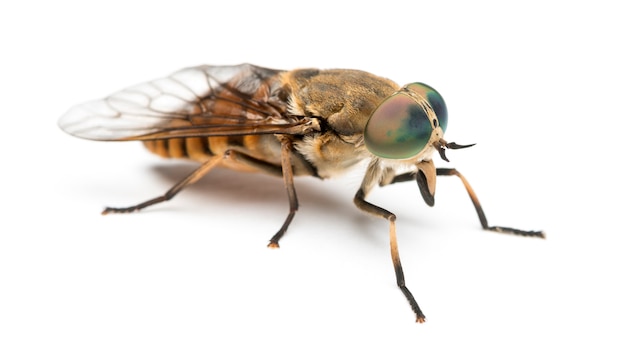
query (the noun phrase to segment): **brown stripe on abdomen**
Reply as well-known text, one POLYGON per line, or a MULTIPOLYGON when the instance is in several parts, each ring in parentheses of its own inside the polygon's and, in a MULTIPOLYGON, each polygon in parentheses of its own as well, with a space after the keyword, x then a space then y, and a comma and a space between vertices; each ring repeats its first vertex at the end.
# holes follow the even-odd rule
POLYGON ((175 139, 163 140, 166 148, 170 157, 173 158, 179 158, 184 157, 184 151, 182 147, 181 141, 183 140, 176 138, 175 139))
POLYGON ((186 156, 192 160, 203 161, 210 157, 215 155, 210 146, 208 137, 191 137, 189 138, 184 138, 184 141, 186 149, 186 156))
POLYGON ((199 161, 203 161, 214 155, 210 147, 209 140, 207 137, 194 137, 190 138, 178 138, 154 140, 143 141, 146 148, 153 153, 165 158, 188 158, 199 161))
POLYGON ((165 158, 169 158, 170 157, 168 149, 169 144, 165 143, 166 140, 148 140, 143 142, 145 147, 150 151, 160 156, 165 158))
POLYGON ((227 146, 230 147, 240 147, 244 146, 244 136, 238 135, 240 136, 231 136, 227 137, 227 146))

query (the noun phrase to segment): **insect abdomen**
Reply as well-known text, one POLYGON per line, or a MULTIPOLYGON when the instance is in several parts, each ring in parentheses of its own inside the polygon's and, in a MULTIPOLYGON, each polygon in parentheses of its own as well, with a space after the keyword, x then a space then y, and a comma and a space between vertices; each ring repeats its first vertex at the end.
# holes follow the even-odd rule
MULTIPOLYGON (((262 165, 272 166, 280 170, 281 163, 280 154, 280 145, 273 135, 251 135, 247 136, 220 136, 179 138, 152 140, 147 140, 143 142, 147 149, 153 153, 165 158, 185 158, 200 162, 205 162, 211 157, 223 155, 228 150, 233 150, 248 157, 253 160, 257 161, 262 165)), ((220 166, 230 169, 249 172, 268 171, 234 160, 223 160, 220 164, 220 166)), ((295 166, 296 174, 300 173, 309 174, 310 168, 301 169, 302 162, 295 158, 295 166)))
POLYGON ((146 148, 150 151, 164 158, 187 158, 198 161, 203 161, 210 157, 214 156, 215 154, 211 149, 210 141, 208 137, 191 137, 189 138, 175 138, 171 139, 149 140, 143 142, 146 148))

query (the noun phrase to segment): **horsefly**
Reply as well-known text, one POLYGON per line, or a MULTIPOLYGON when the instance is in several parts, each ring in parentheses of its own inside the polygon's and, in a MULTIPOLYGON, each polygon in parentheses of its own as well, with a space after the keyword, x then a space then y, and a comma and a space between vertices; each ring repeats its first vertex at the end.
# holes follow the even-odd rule
POLYGON ((446 150, 471 147, 444 140, 448 117, 446 105, 441 95, 434 89, 424 83, 411 83, 401 87, 391 81, 362 71, 338 69, 330 70, 306 69, 283 71, 244 64, 234 66, 198 66, 181 70, 169 76, 122 90, 105 98, 73 107, 59 120, 59 126, 68 133, 85 139, 109 141, 141 140, 150 151, 166 158, 186 158, 201 163, 198 168, 162 195, 130 207, 104 209, 103 214, 133 212, 170 199, 216 167, 275 175, 283 179, 289 202, 289 212, 282 226, 270 240, 268 246, 276 249, 299 207, 293 177, 303 175, 325 179, 333 177, 363 161, 369 161, 364 177, 353 201, 359 209, 388 221, 392 260, 398 285, 411 306, 418 323, 427 319, 405 284, 396 238, 395 214, 365 200, 374 187, 415 180, 426 204, 434 206, 436 176, 457 176, 462 182, 474 206, 483 229, 503 233, 544 238, 543 231, 526 231, 513 228, 489 225, 476 195, 467 180, 456 169, 435 167, 432 157, 436 153, 447 162, 446 150))

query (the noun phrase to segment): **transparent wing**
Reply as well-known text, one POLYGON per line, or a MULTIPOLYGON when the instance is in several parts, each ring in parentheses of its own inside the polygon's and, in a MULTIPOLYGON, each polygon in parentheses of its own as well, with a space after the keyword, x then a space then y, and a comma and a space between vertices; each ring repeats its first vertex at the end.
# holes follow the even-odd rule
POLYGON ((287 115, 288 106, 279 78, 281 71, 268 69, 247 64, 233 66, 199 66, 183 69, 167 77, 127 88, 104 98, 75 106, 60 118, 59 125, 66 132, 78 137, 94 140, 141 140, 199 136, 216 136, 273 133, 303 133, 312 130, 311 119, 301 115, 287 115))

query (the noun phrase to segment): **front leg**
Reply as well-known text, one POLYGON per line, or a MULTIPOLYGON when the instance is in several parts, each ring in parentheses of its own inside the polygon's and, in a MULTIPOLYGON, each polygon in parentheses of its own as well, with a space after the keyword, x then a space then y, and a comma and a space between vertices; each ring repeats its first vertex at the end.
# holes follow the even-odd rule
POLYGON ((366 201, 365 198, 372 187, 380 177, 380 171, 374 162, 369 168, 361 187, 356 194, 354 198, 355 205, 360 209, 372 215, 388 220, 390 225, 389 230, 391 255, 397 281, 397 285, 405 296, 416 316, 416 322, 421 323, 425 322, 426 318, 411 293, 406 286, 398 249, 395 222, 396 216, 389 211, 366 201))
MULTIPOLYGON (((474 206, 480 221, 482 228, 486 230, 517 235, 532 237, 545 238, 545 233, 542 231, 531 231, 521 230, 513 228, 500 226, 490 226, 487 221, 485 214, 473 189, 469 183, 462 174, 455 169, 451 168, 436 168, 436 176, 449 176, 453 175, 459 177, 464 185, 467 192, 474 206)), ((425 183, 425 175, 419 171, 417 173, 413 172, 397 175, 392 177, 389 182, 381 185, 387 185, 402 182, 416 180, 422 195, 429 206, 434 205, 434 195, 430 198, 428 197, 430 194, 427 188, 427 183, 425 183), (432 199, 432 203, 428 202, 432 199)))
POLYGON ((489 226, 485 214, 475 193, 470 184, 460 172, 453 168, 439 168, 436 170, 437 176, 449 176, 454 175, 460 178, 475 208, 481 224, 482 228, 486 230, 517 235, 532 237, 545 238, 545 233, 542 231, 529 231, 516 229, 514 228, 498 226, 489 226))

